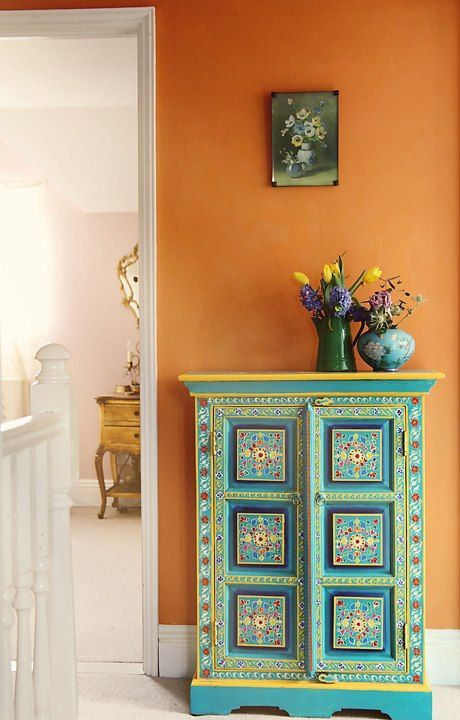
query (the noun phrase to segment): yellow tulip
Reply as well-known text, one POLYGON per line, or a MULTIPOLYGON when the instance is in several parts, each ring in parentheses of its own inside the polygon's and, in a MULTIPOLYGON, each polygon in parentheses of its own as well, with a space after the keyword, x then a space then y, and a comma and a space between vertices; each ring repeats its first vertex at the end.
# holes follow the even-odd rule
POLYGON ((335 261, 329 264, 329 265, 332 272, 334 274, 338 277, 340 276, 340 271, 338 263, 335 261))
POLYGON ((300 272, 297 272, 293 273, 294 280, 295 278, 302 286, 304 285, 308 285, 309 283, 309 278, 304 273, 300 272))
POLYGON ((323 267, 322 277, 325 282, 328 283, 331 281, 332 277, 332 272, 331 268, 329 264, 325 264, 323 267))
POLYGON ((373 282, 377 280, 382 275, 382 271, 377 265, 366 270, 363 277, 363 283, 368 284, 373 282))

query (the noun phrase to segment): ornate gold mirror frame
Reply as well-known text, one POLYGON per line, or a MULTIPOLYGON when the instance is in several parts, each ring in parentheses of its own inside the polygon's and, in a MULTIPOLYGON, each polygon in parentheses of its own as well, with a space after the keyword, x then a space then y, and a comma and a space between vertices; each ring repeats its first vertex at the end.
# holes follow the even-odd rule
POLYGON ((135 315, 137 320, 137 325, 139 328, 139 272, 138 249, 137 243, 129 255, 123 256, 118 263, 117 268, 117 274, 120 281, 121 290, 123 298, 122 303, 131 309, 135 315))

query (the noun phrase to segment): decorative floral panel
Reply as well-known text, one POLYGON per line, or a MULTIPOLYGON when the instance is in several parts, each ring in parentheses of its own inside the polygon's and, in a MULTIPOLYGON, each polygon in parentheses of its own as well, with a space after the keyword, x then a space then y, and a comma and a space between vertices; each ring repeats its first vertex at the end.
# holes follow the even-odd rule
POLYGON ((237 513, 237 564, 284 565, 285 548, 284 525, 284 515, 271 513, 237 513))
POLYGON ((338 649, 379 650, 383 649, 383 598, 371 597, 347 597, 335 596, 334 601, 334 643, 333 648, 338 649))
POLYGON ((237 599, 237 645, 241 647, 268 647, 281 648, 285 646, 285 597, 279 596, 239 595, 237 599))
POLYGON ((360 513, 334 513, 332 518, 333 526, 333 565, 354 566, 365 566, 369 565, 378 566, 383 565, 383 517, 381 513, 374 514, 360 513))
POLYGON ((382 480, 382 435, 380 429, 364 429, 333 429, 332 434, 332 454, 333 458, 332 477, 333 481, 358 481, 365 482, 382 480))
POLYGON ((265 482, 270 481, 281 482, 285 480, 285 430, 251 429, 237 429, 237 481, 260 481, 265 482))

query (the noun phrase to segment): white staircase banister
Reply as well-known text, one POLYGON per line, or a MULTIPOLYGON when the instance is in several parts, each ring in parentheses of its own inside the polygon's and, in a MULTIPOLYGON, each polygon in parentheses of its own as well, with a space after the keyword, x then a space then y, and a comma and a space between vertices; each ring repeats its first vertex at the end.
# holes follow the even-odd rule
POLYGON ((49 344, 37 351, 36 358, 41 364, 41 369, 30 390, 31 415, 1 425, 0 442, 0 720, 77 720, 77 695, 73 580, 70 538, 70 489, 78 474, 78 443, 74 389, 67 369, 68 351, 63 345, 49 344), (17 639, 16 670, 14 682, 11 666, 11 637, 16 619, 17 639), (31 636, 31 621, 35 610, 34 643, 31 636))
MULTIPOLYGON (((50 478, 52 498, 51 534, 52 539, 48 573, 47 556, 39 557, 35 575, 36 587, 42 593, 47 588, 49 575, 48 612, 49 649, 50 657, 51 716, 53 720, 77 720, 77 689, 73 581, 70 539, 70 511, 71 503, 69 492, 78 475, 78 439, 75 394, 66 363, 70 357, 68 350, 60 344, 52 343, 41 347, 35 357, 41 364, 41 369, 31 387, 30 398, 32 415, 51 413, 59 415, 61 425, 59 434, 49 442, 51 474, 50 478)), ((35 684, 35 703, 46 708, 46 687, 43 691, 43 681, 35 684)), ((46 657, 47 646, 39 648, 40 657, 46 657)), ((46 711, 42 716, 43 720, 47 719, 46 711)))
POLYGON ((16 451, 24 447, 29 447, 37 444, 52 436, 57 436, 62 428, 62 416, 57 413, 43 413, 35 415, 23 417, 16 420, 8 421, 1 424, 3 454, 7 455, 16 451))

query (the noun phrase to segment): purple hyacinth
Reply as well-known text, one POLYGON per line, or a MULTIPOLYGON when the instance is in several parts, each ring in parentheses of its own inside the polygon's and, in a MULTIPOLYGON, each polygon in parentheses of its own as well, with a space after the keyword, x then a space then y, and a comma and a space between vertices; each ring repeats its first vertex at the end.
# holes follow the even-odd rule
POLYGON ((321 296, 308 284, 303 286, 300 290, 300 300, 303 305, 306 309, 315 313, 321 311, 323 308, 323 304, 321 296))
POLYGON ((352 304, 352 298, 348 290, 341 286, 336 286, 331 289, 329 297, 331 307, 333 310, 333 315, 337 317, 344 317, 352 304))
POLYGON ((369 310, 365 307, 359 304, 352 304, 349 310, 349 315, 351 320, 357 322, 366 322, 369 317, 369 310))

